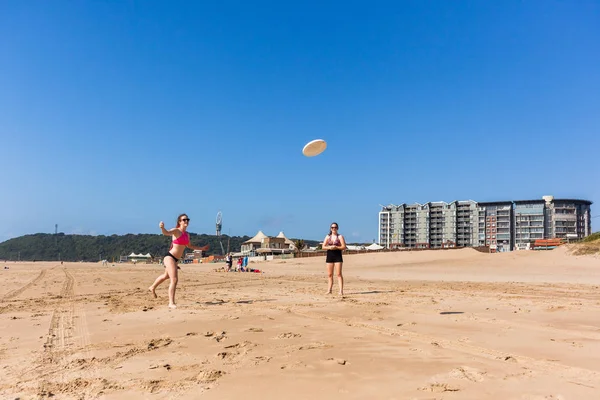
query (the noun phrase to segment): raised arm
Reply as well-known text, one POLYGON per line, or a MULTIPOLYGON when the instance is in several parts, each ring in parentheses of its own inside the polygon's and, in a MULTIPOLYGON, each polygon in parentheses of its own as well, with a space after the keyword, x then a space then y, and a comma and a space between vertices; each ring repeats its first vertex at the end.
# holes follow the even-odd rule
POLYGON ((162 220, 159 224, 159 228, 161 229, 162 234, 166 236, 170 236, 174 235, 176 231, 178 231, 177 227, 170 230, 166 230, 164 227, 164 223, 162 220))

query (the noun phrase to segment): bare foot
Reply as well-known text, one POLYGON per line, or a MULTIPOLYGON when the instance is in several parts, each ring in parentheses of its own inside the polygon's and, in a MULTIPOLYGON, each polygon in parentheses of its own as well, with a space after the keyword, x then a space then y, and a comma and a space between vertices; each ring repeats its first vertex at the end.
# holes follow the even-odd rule
POLYGON ((167 306, 171 309, 175 309, 178 307, 174 304, 169 304, 169 306, 167 306))
POLYGON ((157 294, 155 293, 155 289, 151 287, 148 290, 151 292, 155 299, 156 297, 157 299, 157 294))
POLYGON ((325 294, 325 295, 332 294, 332 292, 331 291, 327 291, 325 294))
POLYGON ((339 292, 340 297, 341 296, 344 296, 343 292, 339 292))

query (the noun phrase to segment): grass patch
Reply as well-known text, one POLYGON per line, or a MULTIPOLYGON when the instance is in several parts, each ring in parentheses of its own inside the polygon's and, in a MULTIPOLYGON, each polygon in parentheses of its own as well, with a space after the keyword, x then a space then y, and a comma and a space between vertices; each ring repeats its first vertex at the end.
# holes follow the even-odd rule
POLYGON ((600 254, 600 232, 597 232, 590 235, 585 238, 580 242, 576 244, 573 244, 569 252, 574 255, 591 255, 600 254))
POLYGON ((586 237, 581 241, 585 243, 593 242, 599 240, 600 240, 600 232, 596 232, 586 237))

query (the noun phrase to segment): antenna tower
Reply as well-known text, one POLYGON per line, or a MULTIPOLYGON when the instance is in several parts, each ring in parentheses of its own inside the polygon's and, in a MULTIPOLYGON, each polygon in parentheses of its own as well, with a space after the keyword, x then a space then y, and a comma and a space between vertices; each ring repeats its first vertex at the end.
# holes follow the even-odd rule
POLYGON ((55 224, 55 247, 58 252, 58 259, 60 262, 60 252, 58 248, 58 242, 57 244, 58 237, 57 232, 58 234, 58 224, 55 224))
POLYGON ((218 211, 216 218, 216 236, 218 237, 222 253, 220 254, 225 255, 225 252, 221 240, 222 220, 222 212, 218 211))
POLYGON ((217 237, 221 236, 222 224, 222 214, 220 210, 217 214, 216 219, 216 235, 217 237))

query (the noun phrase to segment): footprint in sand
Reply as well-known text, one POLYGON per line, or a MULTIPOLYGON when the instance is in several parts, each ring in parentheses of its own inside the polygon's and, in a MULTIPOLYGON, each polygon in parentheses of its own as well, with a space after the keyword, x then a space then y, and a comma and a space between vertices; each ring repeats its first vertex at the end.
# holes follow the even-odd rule
POLYGON ((232 349, 245 348, 256 347, 256 344, 252 343, 248 341, 243 341, 245 342, 238 343, 231 345, 225 346, 225 349, 232 349))
POLYGON ((297 349, 302 350, 321 349, 331 348, 333 347, 332 345, 328 345, 324 343, 320 342, 315 342, 317 343, 310 343, 306 345, 302 346, 301 346, 297 349))
POLYGON ((263 332, 263 329, 261 328, 255 328, 251 327, 253 328, 249 328, 244 331, 247 332, 257 332, 255 333, 263 332))
POLYGON ((294 333, 290 332, 286 332, 278 335, 273 339, 287 339, 301 337, 301 334, 294 333))
POLYGON ((343 365, 347 365, 347 361, 345 359, 337 358, 328 358, 326 361, 326 363, 331 364, 343 365))
POLYGON ((219 370, 206 370, 208 371, 203 371, 199 374, 197 375, 196 380, 200 382, 207 383, 215 382, 217 380, 226 374, 226 372, 219 370))
POLYGON ((226 338, 226 332, 224 331, 218 335, 213 337, 218 343, 226 338))
POLYGON ((224 351, 225 352, 220 352, 217 354, 217 358, 222 359, 230 358, 233 355, 231 354, 233 353, 224 351))
POLYGON ((422 391, 427 391, 436 393, 451 392, 457 392, 461 389, 457 387, 446 383, 432 383, 428 385, 420 388, 418 389, 422 391))
POLYGON ((304 363, 299 361, 292 364, 285 364, 280 367, 280 369, 290 369, 305 368, 307 365, 304 363))
POLYGON ((258 365, 263 363, 268 362, 272 359, 272 357, 266 356, 255 356, 252 360, 252 361, 254 365, 258 365))
POLYGON ((154 339, 151 339, 146 346, 147 350, 152 350, 167 346, 171 344, 172 343, 172 339, 168 338, 158 338, 154 339))
POLYGON ((480 382, 484 380, 484 375, 488 372, 478 370, 467 366, 462 366, 452 370, 449 375, 450 377, 462 379, 466 379, 473 382, 480 382))
POLYGON ((171 370, 171 368, 172 368, 170 364, 165 364, 161 365, 153 365, 148 368, 151 369, 155 369, 163 367, 164 368, 167 370, 171 370))
POLYGON ((123 390, 122 386, 103 378, 88 379, 76 378, 76 379, 64 382, 51 382, 43 380, 39 385, 37 395, 39 398, 62 397, 56 395, 64 395, 67 397, 78 394, 84 389, 92 393, 100 393, 109 392, 115 390, 123 390))

